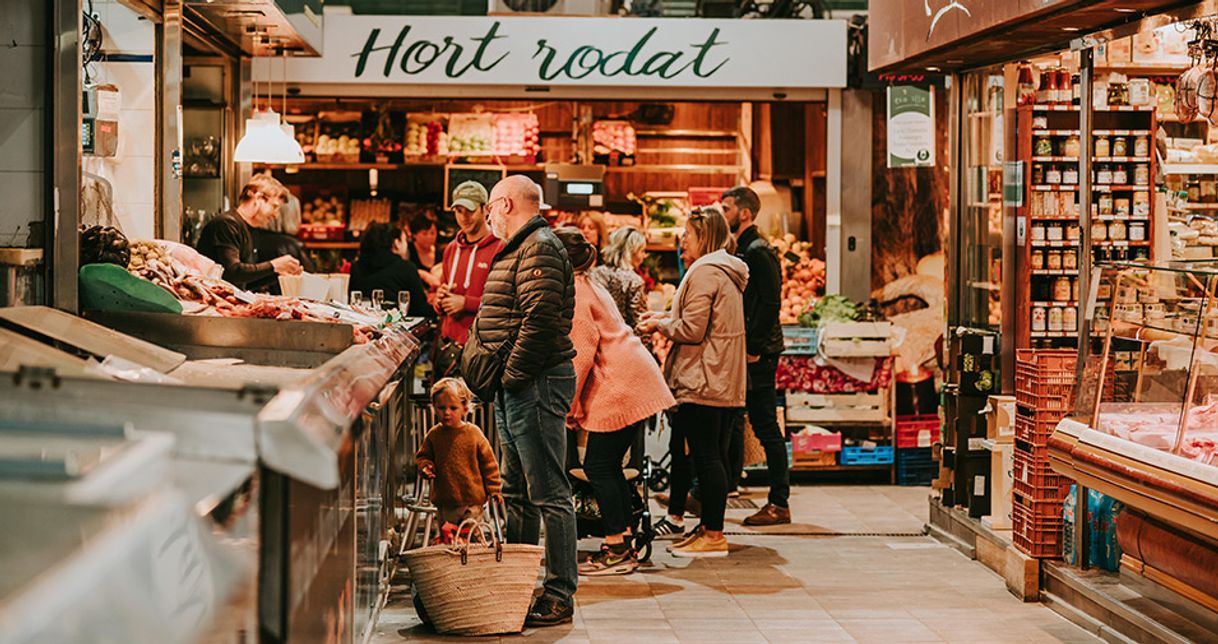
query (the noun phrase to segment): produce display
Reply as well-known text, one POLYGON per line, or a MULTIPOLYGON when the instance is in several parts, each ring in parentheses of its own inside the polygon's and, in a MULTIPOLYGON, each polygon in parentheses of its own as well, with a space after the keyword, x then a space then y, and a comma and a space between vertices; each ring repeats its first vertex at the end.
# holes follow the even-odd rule
POLYGON ((531 114, 497 114, 494 118, 494 154, 500 156, 513 156, 534 157, 541 151, 540 140, 540 129, 538 116, 531 114))
POLYGON ((812 328, 819 328, 823 323, 842 322, 849 322, 857 319, 859 315, 859 306, 847 297, 834 294, 822 298, 809 308, 798 316, 798 321, 801 326, 812 328))
POLYGON ((493 143, 495 134, 492 114, 457 114, 450 118, 448 142, 449 154, 455 156, 489 156, 494 152, 493 143))
POLYGON ((303 152, 307 158, 315 158, 317 133, 316 128, 317 126, 315 117, 308 115, 285 115, 284 120, 292 125, 294 130, 294 137, 298 144, 300 144, 303 152))
POLYGON ((811 257, 811 243, 797 241, 794 235, 789 234, 774 241, 774 247, 778 251, 784 275, 782 290, 782 307, 780 311, 780 323, 786 325, 800 324, 800 317, 823 291, 825 283, 825 266, 824 261, 811 257))
POLYGON ((449 152, 449 137, 445 131, 442 121, 432 116, 410 115, 407 121, 405 155, 414 157, 435 156, 447 156, 449 152))
POLYGON ((324 198, 318 197, 302 203, 302 222, 312 224, 343 225, 345 218, 345 207, 342 201, 337 197, 324 198))
POLYGON ((330 160, 338 162, 355 163, 359 160, 360 140, 342 134, 336 138, 323 134, 318 137, 316 147, 316 154, 320 160, 330 160))
POLYGON ((637 150, 637 141, 635 128, 628 122, 606 120, 593 123, 593 130, 594 154, 601 155, 607 155, 613 152, 617 152, 625 155, 634 156, 637 150))
POLYGON ((105 263, 126 266, 131 254, 127 237, 119 229, 109 226, 94 226, 81 231, 80 242, 80 264, 86 264, 105 263))
POLYGON ((361 114, 357 112, 323 112, 318 115, 318 134, 314 150, 319 162, 354 163, 359 162, 362 139, 361 132, 361 114))
POLYGON ((371 135, 363 141, 363 148, 379 161, 387 161, 389 156, 403 152, 403 145, 396 132, 393 124, 392 113, 383 109, 376 112, 377 116, 376 124, 371 135))

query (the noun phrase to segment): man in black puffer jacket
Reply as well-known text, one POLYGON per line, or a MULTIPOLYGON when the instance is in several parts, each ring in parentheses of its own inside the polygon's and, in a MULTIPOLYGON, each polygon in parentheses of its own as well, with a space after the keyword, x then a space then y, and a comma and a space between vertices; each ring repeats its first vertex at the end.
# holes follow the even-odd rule
POLYGON ((495 398, 496 425, 502 445, 503 494, 508 508, 507 541, 538 544, 543 521, 546 537, 544 592, 529 610, 526 626, 546 626, 571 622, 577 581, 576 519, 566 470, 566 420, 575 391, 574 348, 569 336, 574 312, 574 276, 565 248, 540 215, 541 188, 527 177, 515 175, 498 182, 484 208, 494 235, 507 242, 492 264, 474 325, 481 341, 490 347, 512 342, 502 381, 502 390, 495 398))

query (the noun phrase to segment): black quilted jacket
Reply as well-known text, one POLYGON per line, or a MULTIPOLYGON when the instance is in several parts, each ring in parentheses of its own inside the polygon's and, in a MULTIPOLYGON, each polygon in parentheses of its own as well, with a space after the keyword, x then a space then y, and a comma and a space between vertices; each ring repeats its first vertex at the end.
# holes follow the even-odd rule
POLYGON ((531 220, 514 235, 496 257, 489 273, 474 327, 484 344, 493 347, 510 340, 514 331, 518 329, 517 339, 509 355, 502 384, 505 390, 516 390, 526 385, 546 370, 572 360, 576 352, 569 337, 574 311, 574 289, 573 270, 563 245, 553 233, 544 219, 539 216, 531 220))

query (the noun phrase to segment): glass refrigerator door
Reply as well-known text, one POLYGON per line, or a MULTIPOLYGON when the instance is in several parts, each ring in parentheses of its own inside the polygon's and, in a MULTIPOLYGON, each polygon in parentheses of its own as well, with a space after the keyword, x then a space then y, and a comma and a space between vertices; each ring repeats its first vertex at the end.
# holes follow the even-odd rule
POLYGON ((998 331, 1002 324, 1001 294, 1002 284, 1003 215, 1002 187, 1004 151, 1003 94, 1003 75, 1001 67, 969 74, 963 77, 963 105, 961 201, 959 228, 960 276, 960 324, 974 328, 998 331))

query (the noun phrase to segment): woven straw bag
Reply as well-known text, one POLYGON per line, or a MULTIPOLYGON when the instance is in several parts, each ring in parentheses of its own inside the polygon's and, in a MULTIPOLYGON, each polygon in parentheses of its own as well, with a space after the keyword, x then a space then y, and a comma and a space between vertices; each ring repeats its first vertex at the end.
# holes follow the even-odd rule
POLYGON ((472 518, 463 521, 454 544, 423 547, 408 551, 403 556, 429 619, 439 633, 468 636, 477 636, 521 632, 531 604, 540 566, 543 550, 540 546, 503 543, 497 502, 491 501, 492 525, 489 530, 472 518), (464 541, 460 535, 467 526, 470 528, 464 541), (486 532, 492 536, 487 544, 486 532), (475 531, 481 538, 475 542, 475 531))

